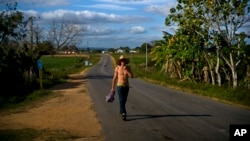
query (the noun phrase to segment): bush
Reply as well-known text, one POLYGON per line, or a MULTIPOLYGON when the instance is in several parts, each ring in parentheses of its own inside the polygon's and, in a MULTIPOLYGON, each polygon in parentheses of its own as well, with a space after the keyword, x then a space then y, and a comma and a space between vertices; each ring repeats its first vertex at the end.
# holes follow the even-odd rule
POLYGON ((28 69, 29 64, 32 64, 32 57, 28 56, 27 55, 12 47, 6 47, 0 46, 1 50, 3 51, 1 55, 0 62, 0 78, 1 96, 7 97, 18 96, 24 96, 26 92, 27 93, 31 90, 29 89, 31 84, 26 82, 27 80, 25 77, 25 71, 28 71, 29 67, 28 69))

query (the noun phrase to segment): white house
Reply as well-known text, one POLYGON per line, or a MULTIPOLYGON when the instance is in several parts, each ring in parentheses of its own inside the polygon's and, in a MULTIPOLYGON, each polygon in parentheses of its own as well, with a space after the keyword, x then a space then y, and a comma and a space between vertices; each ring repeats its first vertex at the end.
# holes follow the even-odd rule
POLYGON ((120 53, 124 53, 124 50, 120 49, 119 49, 115 52, 120 53))
POLYGON ((135 50, 130 50, 130 53, 137 53, 137 51, 135 50))

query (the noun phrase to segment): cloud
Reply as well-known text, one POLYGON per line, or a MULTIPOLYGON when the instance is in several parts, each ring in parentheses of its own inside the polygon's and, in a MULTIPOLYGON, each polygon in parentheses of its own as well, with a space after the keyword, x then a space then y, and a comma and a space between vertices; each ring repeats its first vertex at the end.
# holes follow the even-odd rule
POLYGON ((94 5, 85 5, 81 6, 77 5, 75 6, 79 7, 94 8, 100 9, 113 10, 134 10, 134 8, 122 6, 111 4, 96 4, 94 5))
POLYGON ((145 28, 141 26, 134 26, 130 28, 130 33, 137 34, 141 34, 146 32, 145 28))
POLYGON ((140 4, 147 5, 159 3, 165 3, 169 1, 174 1, 172 0, 97 0, 95 1, 109 3, 124 4, 140 4))
POLYGON ((249 37, 250 35, 250 22, 245 22, 242 26, 237 32, 240 33, 241 32, 245 32, 249 37))
POLYGON ((25 14, 29 16, 40 17, 44 20, 50 21, 53 20, 62 20, 62 19, 74 21, 75 20, 80 23, 87 24, 99 24, 104 23, 102 24, 113 23, 125 23, 125 24, 129 23, 133 23, 146 22, 152 20, 146 17, 134 15, 132 16, 126 15, 108 14, 100 12, 86 11, 88 10, 83 11, 63 10, 62 9, 60 10, 51 11, 47 12, 39 13, 33 10, 25 11, 23 11, 25 14))
MULTIPOLYGON (((145 5, 147 6, 143 9, 147 12, 153 13, 161 15, 166 16, 168 15, 171 8, 176 6, 177 5, 177 1, 171 0, 95 0, 97 1, 107 3, 111 3, 106 5, 111 5, 115 4, 119 7, 118 5, 145 5)), ((124 7, 125 9, 127 8, 131 9, 128 7, 124 7)), ((122 6, 120 6, 121 8, 122 10, 122 6)), ((111 6, 110 8, 112 8, 111 6)))
POLYGON ((87 25, 85 26, 84 27, 84 33, 82 34, 87 35, 93 36, 106 35, 117 34, 120 32, 116 29, 114 29, 103 26, 95 26, 87 25))
POLYGON ((145 11, 154 13, 159 14, 165 16, 167 16, 168 15, 171 8, 176 6, 176 3, 169 3, 166 5, 151 5, 145 8, 145 11))
POLYGON ((144 1, 142 0, 118 0, 117 1, 127 2, 131 2, 144 1))
MULTIPOLYGON (((242 27, 246 27, 246 28, 250 29, 250 21, 246 22, 242 25, 242 27)), ((250 18, 250 17, 249 16, 249 18, 250 18)))
POLYGON ((39 17, 40 16, 39 12, 32 10, 28 10, 26 11, 22 11, 26 17, 33 17, 31 16, 35 17, 39 17))
POLYGON ((55 6, 61 6, 70 5, 70 1, 68 0, 17 0, 18 3, 25 3, 35 5, 40 7, 55 6))

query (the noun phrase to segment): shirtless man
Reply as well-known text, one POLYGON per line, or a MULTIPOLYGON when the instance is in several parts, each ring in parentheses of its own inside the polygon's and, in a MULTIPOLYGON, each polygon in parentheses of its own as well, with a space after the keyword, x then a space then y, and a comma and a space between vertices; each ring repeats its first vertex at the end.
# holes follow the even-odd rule
POLYGON ((130 67, 125 65, 129 63, 129 60, 123 56, 120 56, 119 60, 118 61, 118 65, 115 69, 113 78, 112 82, 112 86, 111 91, 115 91, 115 85, 117 81, 117 91, 119 99, 120 109, 120 114, 122 115, 122 119, 125 120, 126 120, 126 113, 127 115, 126 109, 125 107, 129 90, 129 84, 128 77, 133 78, 133 74, 130 67))

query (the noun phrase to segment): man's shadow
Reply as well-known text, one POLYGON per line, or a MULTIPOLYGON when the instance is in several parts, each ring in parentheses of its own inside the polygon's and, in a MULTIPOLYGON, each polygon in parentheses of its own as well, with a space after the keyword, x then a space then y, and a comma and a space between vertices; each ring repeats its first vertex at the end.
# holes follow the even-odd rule
POLYGON ((178 114, 174 115, 127 115, 127 117, 126 121, 131 121, 135 120, 148 119, 156 118, 171 117, 209 117, 212 115, 204 114, 178 114))

